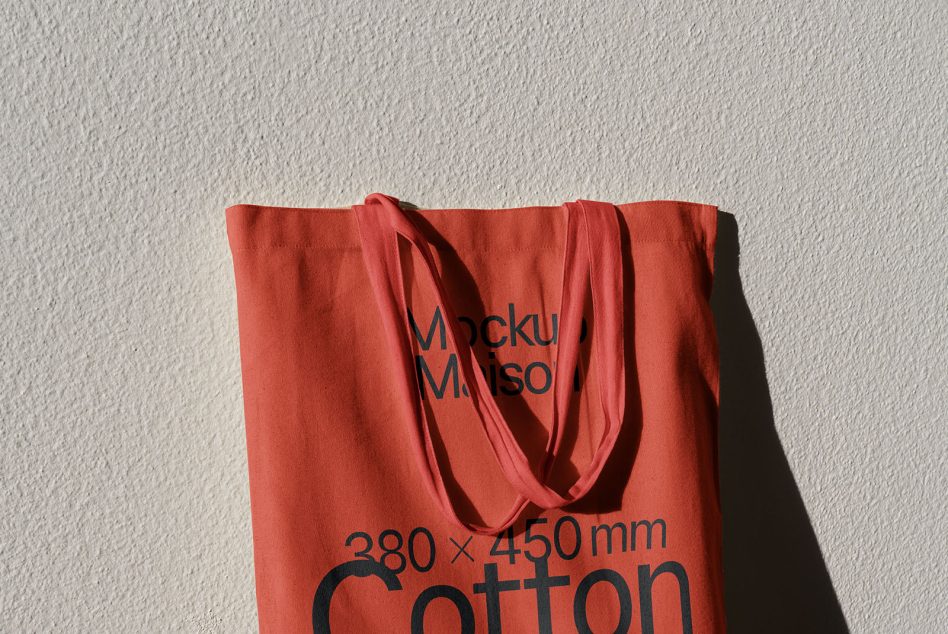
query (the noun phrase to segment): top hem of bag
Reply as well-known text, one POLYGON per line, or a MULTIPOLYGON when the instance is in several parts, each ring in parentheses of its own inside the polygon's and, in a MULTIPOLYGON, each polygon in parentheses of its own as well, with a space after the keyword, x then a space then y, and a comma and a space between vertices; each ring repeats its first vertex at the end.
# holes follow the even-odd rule
MULTIPOLYGON (((342 213, 351 212, 353 207, 307 207, 287 206, 253 203, 236 203, 225 208, 227 213, 231 213, 242 210, 264 210, 276 212, 342 213)), ((413 211, 424 213, 496 213, 553 210, 560 209, 564 205, 524 205, 516 207, 496 208, 479 208, 469 207, 447 208, 427 208, 407 207, 413 211)), ((620 209, 653 204, 669 204, 719 209, 719 205, 678 199, 651 199, 645 200, 613 204, 620 209)))
MULTIPOLYGON (((701 224, 711 223, 710 231, 697 240, 693 237, 671 238, 645 237, 633 239, 633 244, 690 244, 707 250, 713 249, 716 235, 716 215, 720 208, 714 204, 672 199, 651 199, 624 203, 612 203, 621 211, 632 211, 637 207, 645 207, 651 205, 665 205, 690 208, 707 218, 701 224)), ((268 212, 294 214, 325 214, 340 215, 353 212, 352 207, 300 207, 247 203, 239 203, 225 207, 228 220, 243 212, 268 212)), ((256 251, 268 251, 282 249, 323 250, 330 249, 359 250, 357 245, 340 245, 333 247, 323 244, 293 243, 255 243, 251 240, 237 239, 231 235, 231 247, 233 252, 256 251)), ((563 208, 563 205, 526 205, 528 206, 497 208, 474 208, 470 207, 448 208, 423 208, 409 207, 413 211, 424 214, 460 213, 467 214, 501 214, 505 213, 554 211, 563 208)))

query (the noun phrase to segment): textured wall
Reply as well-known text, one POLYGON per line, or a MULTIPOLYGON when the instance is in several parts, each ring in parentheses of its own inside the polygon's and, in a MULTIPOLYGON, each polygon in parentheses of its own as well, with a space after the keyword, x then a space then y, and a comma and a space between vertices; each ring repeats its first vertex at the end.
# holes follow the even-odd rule
POLYGON ((946 10, 943 2, 825 3, 768 0, 741 5, 679 2, 462 3, 236 3, 232 6, 154 2, 4 2, 0 8, 0 196, 5 202, 0 244, 3 295, 0 346, 2 510, 0 514, 0 629, 7 632, 252 631, 255 617, 234 290, 222 210, 236 201, 331 206, 352 204, 371 191, 385 191, 423 207, 552 204, 580 197, 623 201, 674 198, 719 204, 726 213, 718 316, 724 350, 723 480, 727 513, 728 602, 733 632, 840 631, 869 632, 948 632, 946 321, 948 274, 946 143, 946 10))

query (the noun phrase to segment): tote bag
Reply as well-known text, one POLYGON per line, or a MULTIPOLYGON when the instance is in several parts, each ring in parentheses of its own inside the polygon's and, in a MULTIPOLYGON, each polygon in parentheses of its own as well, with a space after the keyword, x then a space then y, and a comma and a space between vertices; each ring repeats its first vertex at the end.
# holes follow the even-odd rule
POLYGON ((237 205, 226 211, 236 279, 258 614, 261 632, 551 633, 556 632, 723 633, 720 512, 716 462, 718 391, 717 346, 709 304, 717 214, 715 206, 673 201, 612 204, 588 200, 508 209, 416 209, 378 192, 351 208, 295 208, 237 205))

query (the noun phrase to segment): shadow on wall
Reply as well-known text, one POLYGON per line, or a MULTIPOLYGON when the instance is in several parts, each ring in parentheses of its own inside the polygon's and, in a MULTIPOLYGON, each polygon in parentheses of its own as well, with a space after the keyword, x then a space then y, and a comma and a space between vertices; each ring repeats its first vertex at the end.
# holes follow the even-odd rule
POLYGON ((720 347, 720 478, 723 506, 725 595, 729 634, 798 634, 802 632, 837 634, 849 631, 802 499, 776 431, 761 342, 745 298, 739 273, 738 227, 733 215, 721 212, 718 219, 718 235, 712 303, 720 347))

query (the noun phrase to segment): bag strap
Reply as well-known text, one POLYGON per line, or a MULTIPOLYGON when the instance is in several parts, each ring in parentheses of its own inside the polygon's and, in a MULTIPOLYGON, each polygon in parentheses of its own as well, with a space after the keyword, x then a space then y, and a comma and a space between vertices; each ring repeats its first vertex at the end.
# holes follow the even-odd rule
POLYGON ((579 500, 593 487, 615 445, 623 423, 625 404, 624 330, 621 244, 616 207, 607 203, 584 200, 563 204, 567 219, 559 329, 554 382, 551 430, 538 478, 496 403, 485 378, 477 366, 474 351, 463 334, 440 277, 429 242, 393 197, 375 192, 353 208, 357 220, 364 261, 396 364, 397 392, 407 411, 413 450, 428 490, 450 521, 475 533, 495 534, 511 526, 529 501, 542 508, 558 508, 579 500), (430 435, 428 418, 421 397, 407 317, 408 308, 399 248, 400 236, 418 250, 425 264, 421 268, 435 290, 437 303, 444 317, 448 342, 456 353, 462 375, 480 422, 503 473, 518 494, 510 512, 495 526, 473 524, 460 518, 446 487, 430 435), (579 359, 583 303, 590 287, 596 328, 594 334, 600 403, 606 424, 592 460, 564 496, 546 485, 551 465, 559 451, 570 402, 572 375, 579 359))

